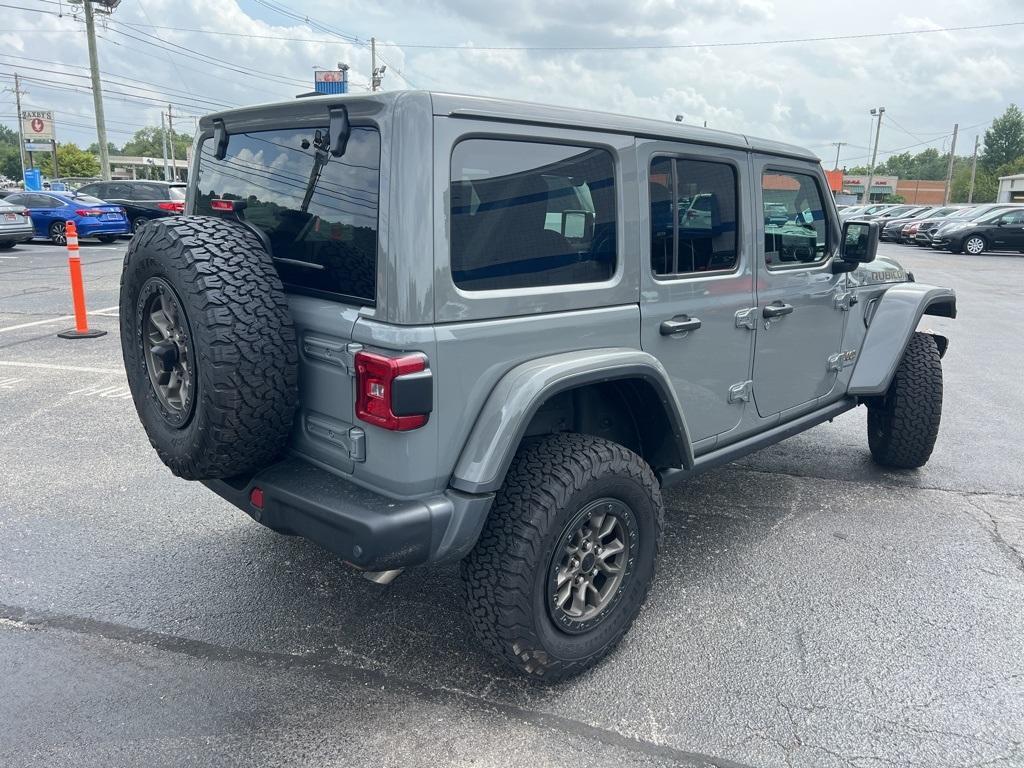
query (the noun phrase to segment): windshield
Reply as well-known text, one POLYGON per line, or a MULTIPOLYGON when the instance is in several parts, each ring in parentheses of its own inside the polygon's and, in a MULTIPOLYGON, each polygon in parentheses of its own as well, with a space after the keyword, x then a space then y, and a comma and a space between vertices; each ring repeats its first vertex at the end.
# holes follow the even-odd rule
POLYGON ((1010 208, 997 208, 995 209, 989 210, 975 218, 974 221, 983 222, 987 222, 997 218, 1008 211, 1010 208))
POLYGON ((956 213, 950 214, 947 218, 954 220, 964 219, 969 220, 983 213, 986 209, 978 207, 971 207, 973 208, 960 209, 956 213))

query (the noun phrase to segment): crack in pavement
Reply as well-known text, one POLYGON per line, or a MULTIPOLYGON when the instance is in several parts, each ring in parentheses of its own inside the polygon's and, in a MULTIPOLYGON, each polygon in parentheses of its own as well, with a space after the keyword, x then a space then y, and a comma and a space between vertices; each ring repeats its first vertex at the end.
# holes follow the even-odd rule
POLYGON ((986 525, 972 516, 968 515, 984 529, 989 535, 998 550, 1003 553, 1020 572, 1024 575, 1024 555, 1005 539, 1000 531, 998 522, 993 514, 968 497, 967 502, 972 508, 977 510, 989 520, 991 526, 986 525))
POLYGON ((301 656, 280 652, 252 650, 221 645, 84 617, 36 611, 0 603, 0 625, 28 629, 59 631, 186 655, 200 660, 258 665, 271 663, 298 670, 314 670, 337 681, 358 686, 384 686, 430 701, 484 707, 519 721, 548 730, 597 741, 608 746, 627 750, 649 757, 671 761, 678 765, 693 768, 753 768, 734 761, 679 749, 629 736, 580 721, 504 703, 452 688, 440 688, 400 678, 385 672, 336 662, 327 658, 324 652, 301 656))

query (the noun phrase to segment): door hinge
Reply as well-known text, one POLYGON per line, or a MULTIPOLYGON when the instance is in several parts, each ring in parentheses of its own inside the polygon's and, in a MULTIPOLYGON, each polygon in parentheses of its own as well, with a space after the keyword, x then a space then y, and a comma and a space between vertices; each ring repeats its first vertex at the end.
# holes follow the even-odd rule
POLYGON ((732 403, 749 401, 752 393, 752 380, 742 381, 729 387, 728 394, 728 402, 732 403))
POLYGON ((851 291, 837 291, 834 297, 834 306, 836 310, 843 311, 849 311, 852 306, 856 304, 858 300, 855 294, 851 291))
POLYGON ((738 328, 746 328, 750 330, 755 330, 757 326, 757 315, 758 307, 751 307, 738 310, 735 314, 735 326, 738 328))
POLYGON ((364 347, 360 344, 339 342, 312 336, 306 336, 303 340, 303 352, 309 357, 344 368, 349 375, 355 375, 355 369, 354 356, 364 347))
POLYGON ((366 454, 365 441, 365 432, 361 427, 345 425, 325 419, 307 415, 305 420, 308 433, 344 450, 351 460, 358 462, 365 461, 366 454))
POLYGON ((827 359, 827 370, 837 372, 850 365, 856 360, 857 354, 857 350, 844 351, 830 355, 827 359))

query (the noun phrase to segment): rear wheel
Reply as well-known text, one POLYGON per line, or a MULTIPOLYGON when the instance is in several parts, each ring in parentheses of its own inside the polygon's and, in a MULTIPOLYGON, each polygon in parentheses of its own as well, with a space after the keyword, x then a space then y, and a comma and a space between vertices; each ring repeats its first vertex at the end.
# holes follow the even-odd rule
POLYGON ((984 238, 978 234, 967 238, 964 242, 962 247, 963 251, 971 255, 979 255, 985 251, 987 244, 984 238))
POLYGON ((51 224, 48 231, 49 238, 55 245, 67 245, 66 227, 66 223, 62 221, 58 221, 51 224))
POLYGON ((15 243, 12 241, 0 241, 0 250, 6 250, 14 247, 15 243))
POLYGON ((924 465, 932 454, 940 423, 943 391, 941 361, 937 344, 929 334, 914 333, 897 368, 889 388, 883 397, 868 403, 868 433, 870 450, 876 463, 886 466, 900 468, 916 468, 924 465))
POLYGON ((650 467, 640 457, 619 444, 584 435, 561 433, 523 447, 515 458, 476 546, 462 564, 469 614, 475 633, 490 651, 519 672, 550 682, 577 675, 594 665, 615 647, 637 617, 652 582, 661 533, 663 509, 658 483, 650 467))

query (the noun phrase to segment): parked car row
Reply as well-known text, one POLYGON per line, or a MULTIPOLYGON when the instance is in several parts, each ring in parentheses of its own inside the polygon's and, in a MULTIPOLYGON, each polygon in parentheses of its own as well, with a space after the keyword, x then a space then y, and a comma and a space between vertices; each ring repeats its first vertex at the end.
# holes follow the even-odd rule
POLYGON ((977 255, 992 250, 1007 250, 1024 252, 1024 203, 989 203, 977 205, 923 206, 900 204, 879 204, 868 206, 844 206, 840 211, 840 220, 863 219, 878 221, 881 227, 880 238, 885 241, 977 255))
POLYGON ((122 235, 134 234, 151 219, 182 214, 185 206, 185 184, 154 181, 112 181, 87 184, 75 192, 37 191, 16 191, 5 196, 0 206, 0 248, 8 248, 19 242, 26 242, 34 237, 47 239, 56 244, 65 245, 67 222, 74 222, 80 237, 94 237, 103 242, 112 242, 122 235))

